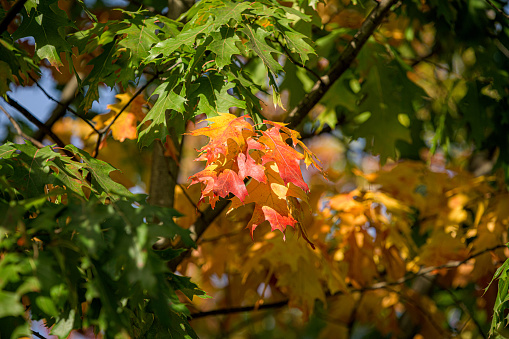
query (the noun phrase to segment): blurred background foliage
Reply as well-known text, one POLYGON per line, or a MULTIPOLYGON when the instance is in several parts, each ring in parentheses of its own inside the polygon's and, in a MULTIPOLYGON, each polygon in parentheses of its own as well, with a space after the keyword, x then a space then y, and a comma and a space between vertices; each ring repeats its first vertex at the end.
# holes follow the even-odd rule
MULTIPOLYGON (((31 333, 24 319, 33 318, 32 330, 45 337, 94 336, 113 337, 199 336, 205 338, 332 338, 471 338, 506 337, 508 292, 507 235, 509 220, 509 5, 504 0, 396 0, 348 67, 301 121, 292 120, 291 111, 328 76, 371 13, 388 0, 260 1, 251 3, 201 0, 191 10, 192 1, 128 1, 28 0, 0 36, 0 104, 14 122, 4 119, 4 144, 0 149, 0 238, 0 334, 8 339, 31 333), (219 113, 250 114, 253 120, 290 121, 322 163, 328 179, 312 169, 304 173, 311 190, 309 207, 300 217, 315 250, 290 229, 284 238, 263 223, 252 237, 245 228, 253 209, 249 205, 211 219, 201 237, 191 239, 189 231, 209 210, 206 205, 196 206, 201 194, 197 184, 188 188, 188 178, 204 167, 194 160, 207 139, 182 134, 204 126, 202 119, 219 113), (196 249, 171 271, 163 264, 185 251, 178 247, 151 248, 159 235, 196 249), (161 182, 153 168, 160 168, 171 184, 161 182), (37 319, 45 319, 46 326, 35 329, 37 319), (36 148, 57 143, 60 148, 36 148), (164 165, 155 163, 160 152, 164 165), (252 26, 260 35, 248 35, 252 26), (226 13, 235 4, 239 10, 226 13)), ((1 0, 0 18, 5 18, 16 2, 1 0)))

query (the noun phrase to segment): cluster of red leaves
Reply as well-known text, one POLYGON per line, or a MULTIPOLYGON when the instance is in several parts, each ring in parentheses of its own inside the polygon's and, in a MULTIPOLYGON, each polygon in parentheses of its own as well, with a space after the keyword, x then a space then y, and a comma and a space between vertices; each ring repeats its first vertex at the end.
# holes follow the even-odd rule
POLYGON ((207 120, 213 123, 205 128, 198 129, 188 134, 196 136, 203 135, 211 139, 200 151, 200 156, 195 160, 206 161, 206 168, 190 177, 192 184, 201 183, 202 187, 201 203, 207 198, 213 209, 219 198, 232 198, 231 210, 253 202, 256 206, 247 227, 253 232, 258 225, 264 221, 269 221, 272 230, 279 229, 283 233, 288 225, 294 227, 299 221, 302 202, 308 204, 308 185, 304 182, 299 161, 304 160, 307 167, 312 164, 321 171, 320 167, 311 151, 299 140, 299 133, 288 128, 282 123, 264 121, 267 130, 255 129, 247 116, 238 117, 225 113, 207 120), (299 145, 303 150, 303 155, 291 146, 299 145))

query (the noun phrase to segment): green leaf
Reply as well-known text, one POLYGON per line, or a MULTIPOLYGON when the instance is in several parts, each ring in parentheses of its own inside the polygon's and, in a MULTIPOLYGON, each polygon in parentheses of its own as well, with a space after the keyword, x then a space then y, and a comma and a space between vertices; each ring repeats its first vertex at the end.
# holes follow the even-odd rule
POLYGON ((216 54, 215 61, 218 68, 220 70, 225 66, 231 64, 231 58, 233 54, 241 54, 241 53, 235 44, 241 41, 235 33, 235 30, 230 27, 224 27, 218 32, 210 33, 214 40, 208 47, 209 50, 216 54))
POLYGON ((241 2, 227 1, 223 1, 224 6, 214 8, 209 12, 215 16, 214 26, 217 27, 224 25, 228 25, 231 20, 233 20, 237 23, 242 22, 242 17, 241 15, 243 12, 251 7, 249 2, 241 2))
POLYGON ((269 45, 265 39, 271 34, 260 27, 254 27, 250 25, 247 25, 243 28, 239 30, 246 35, 249 40, 247 43, 248 47, 255 52, 257 56, 261 58, 264 63, 268 68, 271 72, 277 76, 278 72, 283 70, 282 66, 275 60, 271 53, 278 54, 282 53, 273 48, 269 45))
POLYGON ((58 317, 59 313, 53 301, 50 297, 44 296, 40 296, 36 298, 35 302, 39 309, 41 309, 43 312, 52 317, 58 317))
POLYGON ((193 28, 187 29, 184 26, 184 30, 174 38, 169 38, 163 41, 158 43, 151 49, 150 54, 147 61, 150 61, 162 54, 164 58, 171 58, 173 53, 182 46, 192 47, 198 37, 203 34, 208 33, 209 28, 213 23, 209 21, 208 23, 193 28))
POLYGON ((405 89, 402 82, 398 87, 395 81, 391 83, 389 79, 396 79, 403 80, 402 77, 390 71, 390 67, 381 68, 373 66, 367 77, 365 82, 362 87, 362 93, 366 96, 359 107, 359 112, 371 112, 370 117, 356 129, 354 136, 367 138, 368 147, 376 154, 380 154, 382 164, 389 157, 396 158, 396 151, 395 144, 397 140, 403 140, 411 143, 410 130, 399 122, 398 115, 402 113, 412 114, 413 110, 411 103, 405 100, 404 95, 405 89))
POLYGON ((315 54, 314 50, 309 44, 304 41, 305 35, 296 31, 288 25, 293 21, 283 19, 276 22, 276 27, 281 34, 284 38, 286 44, 291 51, 298 54, 303 64, 305 64, 309 59, 308 54, 315 54))
POLYGON ((25 310, 23 305, 21 302, 21 297, 14 292, 2 291, 0 289, 0 318, 11 316, 18 316, 23 315, 25 310))
POLYGON ((156 31, 161 29, 156 23, 159 19, 156 17, 146 17, 144 13, 137 13, 125 12, 131 17, 123 21, 131 26, 128 27, 117 32, 120 34, 126 34, 125 38, 119 41, 119 45, 129 49, 130 51, 130 62, 132 67, 139 67, 141 63, 150 53, 151 47, 160 41, 159 37, 156 35, 156 31))
POLYGON ((13 35, 14 40, 30 36, 34 37, 36 46, 36 54, 42 59, 46 58, 52 66, 58 67, 63 66, 60 58, 59 53, 64 51, 71 52, 70 44, 65 39, 66 32, 65 31, 66 27, 77 28, 72 22, 68 20, 66 13, 58 7, 58 3, 54 1, 41 1, 36 7, 31 7, 30 10, 22 10, 23 20, 20 26, 13 35))
POLYGON ((206 295, 206 293, 200 289, 199 289, 197 285, 191 282, 191 278, 177 275, 175 274, 170 274, 170 282, 174 288, 174 289, 179 290, 187 297, 192 300, 195 295, 202 296, 206 295))
POLYGON ((98 100, 99 96, 99 85, 103 82, 107 84, 111 87, 115 85, 117 78, 116 72, 121 70, 121 66, 115 62, 117 49, 114 41, 113 41, 103 46, 103 52, 97 57, 92 60, 89 64, 94 66, 92 70, 83 82, 82 86, 89 86, 84 99, 81 105, 85 111, 89 110, 91 108, 94 101, 98 100))
POLYGON ((200 77, 194 84, 195 88, 191 92, 190 99, 198 99, 198 110, 197 114, 202 113, 206 114, 209 117, 215 116, 219 113, 227 113, 230 107, 246 108, 245 102, 236 98, 228 93, 229 90, 236 86, 234 83, 226 82, 223 76, 215 75, 208 76, 200 77))
POLYGON ((156 102, 140 124, 139 123, 138 129, 142 128, 146 122, 151 121, 150 125, 146 128, 140 131, 138 141, 141 148, 152 144, 154 140, 158 139, 164 142, 169 134, 166 119, 166 111, 170 111, 168 120, 176 122, 178 124, 183 125, 184 121, 183 116, 177 113, 183 113, 185 109, 184 106, 186 99, 173 91, 173 90, 179 83, 181 79, 177 75, 172 75, 163 83, 157 87, 152 96, 157 95, 158 97, 156 102))
POLYGON ((56 335, 60 338, 67 338, 72 330, 74 329, 75 315, 75 310, 71 310, 66 318, 59 317, 59 320, 57 320, 55 325, 51 328, 50 334, 55 335, 56 335))
POLYGON ((69 151, 78 156, 86 167, 83 168, 91 174, 91 185, 94 192, 101 201, 105 201, 106 197, 112 200, 118 200, 117 194, 123 197, 133 197, 132 193, 122 185, 110 178, 110 173, 117 170, 116 168, 105 162, 94 158, 85 151, 79 149, 72 145, 68 145, 64 148, 69 151))

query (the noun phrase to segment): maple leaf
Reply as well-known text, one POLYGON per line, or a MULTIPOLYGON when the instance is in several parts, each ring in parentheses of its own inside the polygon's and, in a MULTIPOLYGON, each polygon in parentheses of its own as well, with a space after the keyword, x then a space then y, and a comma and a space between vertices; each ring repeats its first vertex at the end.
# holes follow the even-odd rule
POLYGON ((114 139, 122 142, 126 139, 134 140, 138 137, 137 128, 138 122, 143 120, 145 116, 142 110, 142 107, 146 102, 142 95, 139 95, 126 107, 132 97, 132 93, 125 93, 121 94, 117 94, 115 97, 121 101, 107 106, 110 112, 105 114, 98 115, 92 119, 96 124, 96 129, 100 130, 110 124, 118 114, 120 114, 111 127, 112 135, 114 139))
POLYGON ((274 162, 265 165, 267 181, 266 183, 262 182, 252 181, 247 185, 248 196, 243 202, 239 199, 232 199, 231 209, 237 208, 244 204, 255 203, 255 209, 252 217, 247 226, 250 230, 252 235, 258 225, 266 220, 270 223, 272 230, 279 230, 284 233, 287 225, 295 227, 297 221, 290 213, 287 202, 286 197, 291 196, 302 199, 307 201, 307 196, 300 188, 292 184, 287 187, 279 174, 278 167, 274 162))
POLYGON ((309 192, 309 188, 303 179, 299 164, 299 160, 304 159, 304 156, 288 145, 282 138, 278 128, 274 127, 266 131, 262 131, 263 136, 258 140, 265 145, 269 150, 262 158, 264 163, 275 161, 279 170, 281 177, 284 181, 285 184, 292 182, 304 190, 309 192))
MULTIPOLYGON (((307 204, 309 188, 303 179, 299 162, 306 157, 285 142, 291 138, 294 144, 299 144, 299 134, 280 123, 264 121, 266 124, 275 126, 265 131, 257 130, 246 120, 247 116, 237 117, 228 113, 219 113, 219 116, 206 119, 213 124, 188 133, 195 136, 206 136, 210 138, 209 143, 200 149, 200 156, 195 160, 205 160, 207 164, 205 169, 191 176, 191 184, 202 183, 201 203, 206 197, 213 208, 220 197, 225 198, 229 195, 233 195, 230 211, 246 204, 255 203, 254 212, 247 226, 253 232, 260 223, 268 220, 272 229, 284 232, 287 226, 294 226, 299 223, 298 215, 302 206, 297 199, 307 204), (245 184, 247 178, 255 179, 245 184)), ((312 153, 302 143, 309 158, 313 159, 312 153)), ((303 236, 313 246, 306 236, 301 224, 300 226, 303 236)))
POLYGON ((219 116, 206 119, 206 121, 212 122, 212 124, 206 127, 195 130, 189 133, 189 135, 197 136, 200 135, 206 136, 210 138, 210 142, 199 151, 202 152, 207 152, 207 159, 214 159, 218 153, 226 154, 228 138, 232 140, 242 149, 246 144, 245 137, 254 134, 254 128, 244 119, 248 116, 237 117, 228 113, 219 113, 219 116))

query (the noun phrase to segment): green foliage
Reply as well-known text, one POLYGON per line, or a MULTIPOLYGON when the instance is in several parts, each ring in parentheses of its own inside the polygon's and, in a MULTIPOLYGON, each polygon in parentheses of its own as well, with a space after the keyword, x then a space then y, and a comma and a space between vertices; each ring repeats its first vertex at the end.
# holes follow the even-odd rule
MULTIPOLYGON (((256 1, 200 0, 176 22, 163 15, 169 1, 153 0, 132 3, 122 10, 107 12, 113 18, 104 23, 100 11, 107 3, 99 0, 92 12, 80 1, 66 12, 58 0, 28 0, 15 20, 15 31, 3 31, 0 37, 0 96, 4 96, 14 86, 31 84, 30 76, 40 74, 39 66, 61 68, 68 61, 69 73, 78 75, 80 102, 75 108, 84 116, 98 99, 101 85, 124 93, 134 86, 143 87, 149 110, 136 118, 139 148, 149 147, 158 140, 181 140, 188 122, 199 116, 210 118, 230 111, 250 115, 257 128, 264 119, 261 96, 290 112, 326 78, 353 36, 362 35, 357 26, 380 1, 339 1, 335 4, 358 14, 337 20, 341 11, 326 17, 315 10, 318 1, 256 1), (86 73, 70 60, 82 54, 91 56, 86 73), (33 56, 23 43, 33 37, 33 56)), ((19 146, 9 142, 0 146, 0 329, 7 339, 31 334, 26 320, 28 307, 32 319, 46 319, 54 334, 64 339, 72 329, 94 326, 108 337, 127 335, 137 338, 196 337, 186 318, 191 314, 178 297, 204 296, 204 292, 186 277, 171 273, 166 264, 185 250, 172 247, 157 251, 151 247, 160 236, 189 248, 195 246, 189 232, 174 224, 179 212, 147 204, 145 196, 135 195, 111 178, 117 169, 70 144, 63 149, 48 146, 38 149, 29 141, 19 146)), ((345 141, 366 140, 366 148, 359 150, 379 157, 381 163, 403 157, 419 160, 423 146, 452 160, 458 153, 497 155, 495 168, 502 167, 509 179, 509 94, 508 21, 501 10, 504 1, 466 0, 412 0, 393 7, 382 28, 371 37, 348 68, 321 99, 299 128, 308 136, 332 129, 331 137, 345 141)), ((507 260, 494 274, 499 286, 491 327, 492 335, 504 336, 507 323, 509 267, 507 260)), ((324 321, 312 317, 308 330, 313 334, 327 326, 324 321)), ((451 308, 455 298, 438 294, 436 303, 451 308)), ((411 232, 425 245, 428 236, 414 227, 411 232)), ((477 310, 472 303, 465 303, 472 314, 477 310)), ((467 290, 473 294, 476 287, 470 284, 467 290)), ((7 12, 0 6, 1 19, 7 12)), ((317 304, 320 314, 327 309, 317 304)), ((372 335, 382 334, 370 328, 372 335)), ((473 213, 469 205, 464 212, 473 213)))
POLYGON ((496 271, 493 278, 490 283, 486 288, 486 292, 488 289, 495 280, 498 280, 498 287, 497 298, 494 307, 494 312, 491 324, 490 335, 494 335, 495 338, 507 338, 509 334, 507 330, 508 319, 505 313, 509 306, 509 258, 496 271))
POLYGON ((51 333, 65 339, 72 329, 96 325, 109 338, 123 332, 135 337, 142 337, 157 327, 159 335, 171 331, 172 335, 196 337, 187 323, 188 310, 179 300, 175 292, 180 289, 188 298, 205 293, 188 279, 170 272, 164 263, 180 253, 160 253, 151 248, 158 238, 181 239, 186 246, 194 246, 189 232, 176 225, 172 219, 180 215, 174 210, 149 205, 143 195, 135 196, 109 178, 109 174, 114 168, 71 146, 65 148, 73 157, 65 156, 48 147, 38 149, 31 144, 17 145, 9 143, 0 147, 0 208, 2 219, 0 230, 2 259, 0 266, 0 326, 6 338, 16 338, 21 334, 29 336, 30 332, 24 318, 25 308, 29 308, 32 319, 46 319, 48 327, 55 324, 51 333), (50 192, 44 192, 45 185, 54 185, 50 192))

